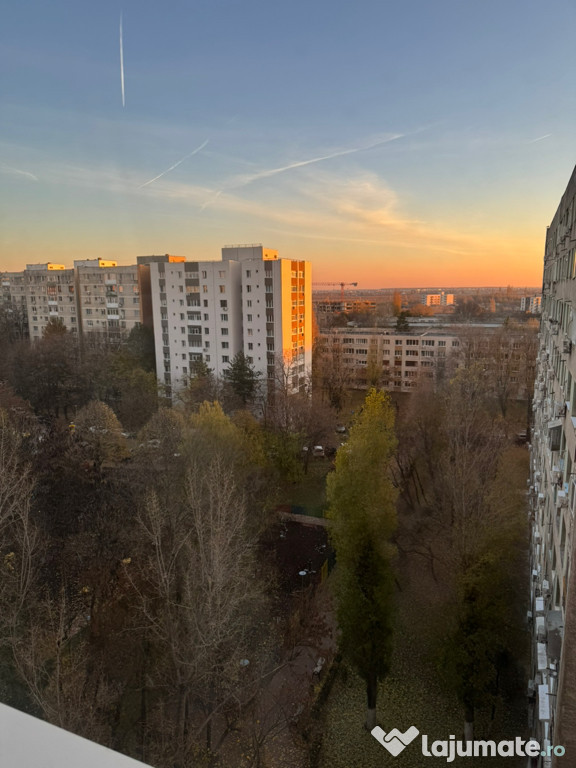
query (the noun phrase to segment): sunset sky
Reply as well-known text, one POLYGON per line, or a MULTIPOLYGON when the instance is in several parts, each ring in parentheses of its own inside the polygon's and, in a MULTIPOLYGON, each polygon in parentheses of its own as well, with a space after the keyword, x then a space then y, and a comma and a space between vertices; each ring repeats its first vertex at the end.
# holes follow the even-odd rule
POLYGON ((127 265, 143 254, 170 253, 193 259, 218 259, 223 244, 262 243, 284 257, 311 259, 316 280, 357 281, 360 288, 429 285, 539 285, 545 233, 575 164, 576 91, 574 87, 576 10, 573 0, 482 0, 329 1, 197 0, 98 2, 19 0, 3 7, 0 63, 0 269, 16 270, 33 261, 71 264, 74 258, 112 258, 127 265), (122 23, 123 79, 120 54, 120 19, 122 23))

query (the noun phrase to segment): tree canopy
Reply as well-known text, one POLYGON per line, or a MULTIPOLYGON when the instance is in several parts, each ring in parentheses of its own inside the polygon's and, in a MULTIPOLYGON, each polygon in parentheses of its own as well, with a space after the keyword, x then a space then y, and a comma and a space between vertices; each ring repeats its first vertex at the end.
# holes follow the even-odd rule
POLYGON ((341 650, 366 683, 368 709, 365 725, 370 729, 375 725, 378 682, 384 678, 389 669, 392 639, 393 593, 394 580, 392 565, 394 549, 390 539, 396 528, 396 492, 391 479, 389 466, 395 452, 394 411, 388 395, 373 389, 367 395, 363 408, 350 430, 349 440, 337 453, 335 470, 328 478, 329 516, 332 520, 331 537, 336 553, 338 570, 337 583, 338 619, 341 630, 341 650))

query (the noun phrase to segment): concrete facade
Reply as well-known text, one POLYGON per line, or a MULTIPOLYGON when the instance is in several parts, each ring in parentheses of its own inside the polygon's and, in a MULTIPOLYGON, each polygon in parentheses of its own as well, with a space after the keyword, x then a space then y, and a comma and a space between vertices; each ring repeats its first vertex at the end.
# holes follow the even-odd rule
POLYGON ((575 544, 574 519, 576 504, 576 174, 575 169, 546 235, 540 335, 537 375, 534 397, 534 428, 532 448, 532 470, 531 618, 533 630, 532 678, 528 689, 534 703, 532 713, 534 734, 543 744, 564 745, 566 758, 542 758, 538 766, 562 765, 576 756, 576 573, 573 565, 575 544))
POLYGON ((311 287, 311 263, 278 258, 278 252, 258 245, 224 246, 221 261, 175 262, 149 257, 150 292, 155 340, 158 379, 171 395, 184 387, 196 361, 204 361, 216 376, 222 376, 237 352, 244 353, 270 391, 279 360, 289 361, 291 368, 291 383, 294 391, 303 387, 311 364, 312 338, 311 287))

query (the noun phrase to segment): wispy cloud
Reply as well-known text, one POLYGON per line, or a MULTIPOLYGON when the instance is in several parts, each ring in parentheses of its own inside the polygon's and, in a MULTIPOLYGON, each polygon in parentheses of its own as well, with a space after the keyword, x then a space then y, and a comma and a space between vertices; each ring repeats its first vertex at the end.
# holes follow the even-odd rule
POLYGON ((14 175, 19 176, 38 182, 39 180, 37 176, 30 172, 9 166, 0 163, 0 172, 9 175, 14 175))
POLYGON ((542 136, 528 142, 528 144, 531 144, 539 142, 552 136, 552 134, 547 134, 542 136))
POLYGON ((141 189, 151 184, 164 176, 173 170, 180 165, 186 160, 199 152, 207 145, 209 140, 207 139, 198 147, 183 157, 167 169, 155 177, 147 181, 139 186, 138 189, 141 189))
POLYGON ((294 170, 340 157, 371 149, 396 140, 403 138, 404 134, 399 133, 390 135, 350 148, 339 150, 326 154, 303 160, 294 162, 275 168, 267 169, 250 174, 245 174, 233 177, 224 183, 202 206, 202 210, 214 203, 217 198, 224 192, 242 188, 260 180, 265 179, 294 170))

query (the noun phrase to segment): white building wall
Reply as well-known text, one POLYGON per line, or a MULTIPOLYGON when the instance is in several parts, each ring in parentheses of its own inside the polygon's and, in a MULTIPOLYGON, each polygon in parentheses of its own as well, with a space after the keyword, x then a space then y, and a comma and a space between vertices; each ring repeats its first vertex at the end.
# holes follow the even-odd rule
POLYGON ((184 385, 193 361, 200 355, 217 376, 221 377, 236 354, 242 350, 260 374, 263 384, 273 378, 277 359, 295 354, 296 374, 300 377, 293 382, 295 390, 303 383, 311 364, 311 272, 309 263, 280 259, 276 251, 258 246, 228 246, 222 249, 222 260, 180 264, 150 263, 151 289, 158 378, 175 392, 184 385), (198 280, 193 294, 187 292, 186 277, 193 270, 198 280), (292 293, 292 280, 297 280, 296 295, 292 293), (293 317, 298 322, 293 334, 292 323, 293 317))

